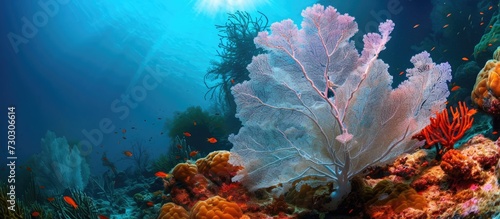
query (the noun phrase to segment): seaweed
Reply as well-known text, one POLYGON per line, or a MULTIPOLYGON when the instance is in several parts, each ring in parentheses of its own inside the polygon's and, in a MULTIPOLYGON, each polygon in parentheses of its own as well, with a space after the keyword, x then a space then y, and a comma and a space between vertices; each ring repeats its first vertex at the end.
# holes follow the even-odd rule
POLYGON ((83 192, 79 190, 70 189, 71 196, 78 206, 77 208, 74 208, 65 202, 62 197, 58 197, 53 201, 49 203, 54 207, 56 211, 54 217, 56 219, 69 219, 67 218, 78 219, 99 218, 98 215, 97 210, 94 204, 93 199, 88 196, 83 192))
POLYGON ((266 30, 268 27, 268 19, 263 13, 258 12, 261 16, 254 18, 247 12, 238 11, 234 13, 229 13, 227 22, 223 25, 216 25, 220 39, 218 47, 217 56, 221 59, 217 61, 211 61, 211 65, 204 77, 204 82, 208 90, 204 98, 216 99, 226 115, 226 121, 229 125, 231 130, 237 131, 241 126, 239 120, 234 117, 236 110, 236 105, 233 97, 231 93, 231 87, 235 84, 240 83, 249 79, 249 73, 246 68, 251 62, 253 56, 264 53, 264 49, 257 48, 253 40, 259 32, 266 30))

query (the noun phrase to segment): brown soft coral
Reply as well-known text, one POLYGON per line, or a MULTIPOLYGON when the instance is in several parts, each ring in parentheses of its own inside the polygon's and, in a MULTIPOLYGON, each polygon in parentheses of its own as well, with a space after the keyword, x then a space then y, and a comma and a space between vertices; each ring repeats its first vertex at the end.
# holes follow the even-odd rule
POLYGON ((170 202, 163 205, 160 211, 160 215, 159 215, 158 219, 188 219, 189 217, 188 212, 181 206, 175 204, 171 202, 170 202))
POLYGON ((238 170, 242 169, 242 167, 234 166, 228 162, 230 154, 230 151, 214 151, 209 154, 204 158, 198 159, 196 162, 199 172, 203 174, 215 183, 220 185, 223 183, 227 183, 231 182, 231 178, 235 175, 238 170))
POLYGON ((473 101, 481 108, 488 113, 499 115, 500 113, 500 102, 498 98, 500 98, 500 60, 497 58, 500 57, 500 47, 495 50, 493 57, 496 58, 487 61, 483 69, 479 73, 476 78, 476 82, 473 89, 471 96, 473 101))
POLYGON ((484 178, 481 169, 478 164, 468 157, 464 155, 458 150, 453 149, 446 152, 442 158, 440 166, 443 171, 450 176, 458 180, 462 180, 476 182, 482 182, 483 178, 484 178))
POLYGON ((209 219, 213 218, 226 219, 238 219, 244 215, 237 203, 227 201, 227 200, 219 196, 214 196, 204 201, 200 201, 195 204, 191 210, 190 219, 209 219))

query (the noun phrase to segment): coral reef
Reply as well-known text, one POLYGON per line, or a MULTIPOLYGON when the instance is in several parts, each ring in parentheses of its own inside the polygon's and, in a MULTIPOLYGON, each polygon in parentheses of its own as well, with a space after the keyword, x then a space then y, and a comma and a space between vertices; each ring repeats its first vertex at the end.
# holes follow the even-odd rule
MULTIPOLYGON (((364 212, 372 218, 429 218, 439 217, 446 218, 459 217, 457 218, 491 217, 497 211, 491 208, 496 202, 493 197, 500 189, 497 182, 496 174, 500 171, 494 166, 498 165, 498 158, 500 151, 499 145, 481 135, 476 135, 465 144, 457 149, 450 150, 444 154, 440 165, 431 164, 422 168, 421 174, 415 175, 409 179, 407 185, 416 190, 418 195, 422 196, 427 204, 426 208, 419 212, 415 211, 408 212, 405 210, 397 212, 389 212, 387 207, 377 207, 373 208, 372 203, 364 212)), ((386 176, 384 181, 395 179, 390 176, 386 176)), ((413 155, 421 157, 418 152, 413 155)), ((375 198, 376 202, 381 198, 375 198)), ((371 179, 366 179, 367 183, 371 179)), ((386 203, 385 206, 391 205, 386 203)), ((404 155, 411 157, 412 155, 404 155)), ((400 165, 396 163, 392 165, 400 165)))
MULTIPOLYGON (((227 162, 231 152, 225 151, 216 151, 203 158, 198 159, 195 164, 188 162, 179 164, 171 171, 172 177, 163 179, 165 188, 166 197, 165 201, 173 203, 160 212, 166 215, 170 208, 175 205, 186 210, 190 218, 211 218, 215 215, 230 218, 234 217, 238 218, 247 215, 251 218, 267 217, 270 215, 292 215, 296 212, 293 207, 288 205, 283 197, 279 197, 273 198, 273 195, 264 190, 258 195, 251 193, 239 182, 231 182, 230 178, 242 167, 235 167, 227 162)), ((330 190, 323 197, 328 197, 330 190)))
POLYGON ((226 160, 233 155, 226 151, 217 151, 197 160, 195 165, 190 161, 178 165, 172 172, 173 177, 163 179, 167 196, 164 200, 168 203, 159 214, 172 215, 176 213, 184 218, 210 218, 217 215, 229 218, 237 217, 248 218, 330 218, 341 217, 366 218, 473 218, 490 217, 496 214, 500 189, 497 182, 500 175, 500 145, 481 135, 476 135, 456 149, 447 150, 440 161, 433 159, 436 151, 423 149, 400 156, 392 163, 379 168, 378 173, 368 172, 352 179, 353 190, 334 212, 323 205, 331 200, 332 182, 326 182, 321 178, 310 177, 292 182, 293 186, 282 196, 278 196, 273 193, 275 186, 250 192, 240 183, 223 181, 220 176, 232 176, 235 169, 242 168, 232 166, 226 160), (207 171, 214 167, 218 171, 207 171), (200 190, 199 184, 203 185, 204 190, 200 190), (316 184, 306 183, 312 181, 316 184), (212 161, 216 165, 210 165, 212 161))

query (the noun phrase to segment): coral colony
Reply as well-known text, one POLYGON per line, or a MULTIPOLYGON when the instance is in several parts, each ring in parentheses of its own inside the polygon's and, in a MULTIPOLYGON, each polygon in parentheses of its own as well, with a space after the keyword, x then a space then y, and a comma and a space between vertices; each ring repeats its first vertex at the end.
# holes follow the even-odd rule
MULTIPOLYGON (((407 79, 394 88, 388 65, 378 58, 390 39, 395 25, 390 19, 379 24, 378 33, 364 34, 362 52, 356 49, 352 38, 359 28, 352 17, 338 13, 336 9, 317 4, 303 10, 300 28, 291 19, 272 24, 269 32, 259 32, 253 40, 258 49, 247 68, 248 78, 233 84, 230 77, 224 77, 224 99, 230 87, 236 106, 235 114, 242 124, 240 130, 227 138, 219 115, 211 115, 200 108, 190 108, 176 117, 168 134, 173 140, 170 154, 160 156, 145 172, 147 160, 138 157, 143 151, 137 143, 137 149, 123 152, 126 159, 136 159, 140 170, 123 173, 106 154, 102 154, 102 164, 110 169, 101 177, 92 176, 86 159, 67 140, 49 131, 42 141, 42 152, 33 158, 37 168, 30 174, 31 180, 24 198, 29 201, 16 204, 16 212, 2 206, 0 213, 11 218, 154 218, 162 219, 235 218, 332 218, 336 216, 358 218, 498 218, 499 206, 500 150, 498 141, 492 141, 477 130, 491 130, 490 120, 478 120, 479 114, 500 114, 498 98, 500 94, 500 49, 496 50, 493 57, 478 74, 471 98, 481 112, 457 100, 457 106, 446 107, 451 77, 451 66, 447 63, 434 63, 427 51, 416 54, 409 60, 414 66, 405 71, 407 79), (200 151, 191 149, 189 142, 210 145, 232 144, 232 150, 200 151), (32 179, 51 187, 40 191, 32 179), (140 175, 132 180, 127 174, 140 175)), ((2 186, 0 196, 2 203, 11 201, 8 187, 2 186)), ((245 20, 249 14, 234 14, 231 25, 245 20)))

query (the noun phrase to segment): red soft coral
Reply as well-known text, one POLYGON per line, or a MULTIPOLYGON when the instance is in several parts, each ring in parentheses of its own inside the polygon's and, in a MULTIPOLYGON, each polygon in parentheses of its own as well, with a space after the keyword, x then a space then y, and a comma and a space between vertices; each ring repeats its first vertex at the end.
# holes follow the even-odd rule
POLYGON ((433 145, 436 145, 436 149, 438 150, 438 155, 441 155, 448 150, 452 149, 456 141, 463 137, 466 131, 471 128, 474 120, 472 116, 476 113, 476 110, 467 108, 466 104, 463 102, 459 102, 458 108, 450 107, 452 118, 450 122, 449 117, 448 110, 444 110, 437 114, 435 118, 430 118, 431 123, 426 127, 418 134, 413 136, 413 139, 426 140, 425 148, 429 148, 433 145))

